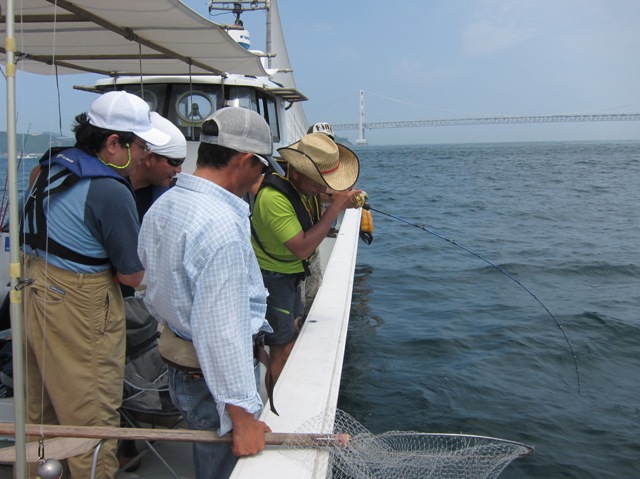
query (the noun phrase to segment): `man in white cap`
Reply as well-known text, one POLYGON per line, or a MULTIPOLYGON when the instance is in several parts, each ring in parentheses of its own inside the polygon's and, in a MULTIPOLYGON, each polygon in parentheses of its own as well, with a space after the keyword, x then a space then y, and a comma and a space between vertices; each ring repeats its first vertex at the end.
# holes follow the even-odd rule
POLYGON ((181 172, 183 164, 187 155, 187 143, 184 134, 171 122, 155 112, 151 112, 150 118, 153 126, 171 137, 169 142, 164 145, 149 145, 149 151, 143 155, 140 165, 129 177, 135 192, 136 200, 140 222, 148 209, 157 198, 171 187, 177 174, 181 172))
POLYGON ((264 448, 264 433, 269 431, 268 426, 254 417, 263 407, 258 390, 259 385, 253 356, 254 339, 261 330, 271 331, 265 319, 266 293, 255 256, 250 243, 249 206, 242 198, 270 165, 278 167, 272 157, 272 135, 268 124, 258 113, 244 108, 230 107, 218 110, 203 122, 196 168, 193 175, 181 173, 174 186, 154 203, 145 216, 139 239, 139 255, 150 279, 145 299, 149 311, 164 327, 160 341, 160 352, 169 365, 169 382, 173 400, 189 427, 196 429, 216 430, 220 436, 232 430, 233 444, 193 443, 196 479, 229 478, 238 457, 256 454, 264 448))
MULTIPOLYGON (((125 351, 125 327, 123 299, 117 282, 136 287, 145 274, 136 252, 139 225, 132 188, 126 178, 132 173, 150 144, 162 145, 169 140, 169 136, 151 126, 148 104, 135 95, 115 91, 104 94, 94 101, 88 113, 77 115, 75 128, 76 146, 43 158, 40 163, 41 170, 26 203, 21 237, 25 260, 26 276, 34 281, 25 289, 27 394, 26 417, 28 423, 60 424, 88 426, 119 426, 125 351)), ((115 439, 102 444, 97 465, 96 478, 113 478, 118 468, 115 439)), ((91 476, 92 452, 69 458, 70 475, 78 478, 91 476)))
POLYGON ((295 144, 277 150, 288 164, 287 175, 273 173, 265 176, 255 200, 252 218, 252 244, 262 271, 264 283, 269 292, 266 317, 275 333, 265 335, 265 343, 269 345, 273 380, 277 380, 294 346, 296 335, 295 321, 303 312, 300 283, 310 273, 309 262, 339 214, 346 209, 355 206, 351 198, 361 191, 352 189, 359 175, 359 163, 356 155, 346 147, 335 143, 328 135, 321 133, 309 133, 295 144), (326 192, 328 187, 334 191, 327 209, 321 216, 318 195, 326 192))
POLYGON ((324 122, 315 123, 308 128, 307 133, 322 133, 328 136, 332 139, 335 140, 333 129, 330 123, 324 122))

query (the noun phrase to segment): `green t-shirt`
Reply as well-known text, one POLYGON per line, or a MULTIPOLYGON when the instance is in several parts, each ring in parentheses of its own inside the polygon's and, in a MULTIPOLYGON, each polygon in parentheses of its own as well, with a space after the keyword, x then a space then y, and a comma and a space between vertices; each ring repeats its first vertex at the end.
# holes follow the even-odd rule
POLYGON ((302 230, 301 224, 298 220, 294 209, 291 203, 284 194, 274 188, 268 186, 261 189, 256 197, 252 217, 252 225, 263 247, 273 256, 281 260, 276 260, 268 256, 256 242, 252 234, 252 244, 261 269, 288 274, 304 272, 302 262, 284 246, 284 243, 292 238, 302 230))

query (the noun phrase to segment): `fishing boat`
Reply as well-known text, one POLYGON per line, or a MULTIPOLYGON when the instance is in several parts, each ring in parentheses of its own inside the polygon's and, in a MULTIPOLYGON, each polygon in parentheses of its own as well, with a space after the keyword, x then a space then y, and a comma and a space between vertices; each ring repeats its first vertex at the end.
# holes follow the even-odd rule
MULTIPOLYGON (((218 108, 233 105, 252 109, 264 116, 273 131, 274 149, 296 141, 305 134, 308 127, 302 104, 306 97, 297 90, 287 52, 276 0, 241 2, 210 2, 209 9, 231 7, 236 19, 234 25, 220 26, 197 14, 177 0, 56 0, 20 0, 18 12, 12 0, 2 0, 4 48, 0 48, 7 56, 7 112, 8 136, 14 140, 9 149, 9 179, 15 183, 15 111, 14 66, 28 72, 56 75, 83 72, 101 73, 105 78, 92 85, 78 88, 99 93, 112 89, 122 89, 139 95, 149 103, 150 107, 175 123, 188 139, 188 156, 182 170, 188 172, 194 169, 200 122, 218 108), (252 52, 239 15, 246 9, 254 10, 259 6, 266 9, 268 39, 265 52, 252 52)), ((331 431, 332 415, 337 403, 350 308, 360 220, 360 210, 348 210, 339 221, 337 236, 325 239, 320 248, 324 279, 293 351, 275 388, 274 400, 280 415, 274 415, 267 406, 261 416, 274 432, 295 432, 308 420, 320 415, 326 418, 326 430, 331 431)), ((304 464, 271 448, 254 457, 239 460, 233 478, 284 478, 327 477, 325 451, 316 450, 317 459, 304 464)), ((17 193, 14 187, 10 201, 12 208, 9 233, 2 233, 6 248, 2 281, 10 284, 13 337, 20 338, 20 290, 22 280, 19 267, 17 193)), ((16 426, 16 477, 24 476, 24 414, 21 365, 14 368, 15 400, 0 400, 0 421, 14 421, 16 426)), ((22 357, 21 341, 13 340, 14 358, 22 357)), ((191 468, 191 459, 182 456, 181 461, 191 468)))

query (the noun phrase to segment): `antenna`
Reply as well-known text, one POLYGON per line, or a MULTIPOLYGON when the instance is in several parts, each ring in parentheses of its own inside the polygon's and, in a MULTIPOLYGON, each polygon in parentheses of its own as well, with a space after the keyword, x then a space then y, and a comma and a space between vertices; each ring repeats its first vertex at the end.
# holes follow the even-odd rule
POLYGON ((213 11, 223 11, 232 12, 236 17, 236 25, 241 24, 240 15, 246 11, 265 10, 269 10, 271 6, 271 0, 259 0, 237 1, 233 2, 229 1, 216 1, 210 0, 208 5, 209 13, 213 11))
POLYGON ((249 50, 251 46, 249 32, 245 30, 243 22, 241 19, 241 14, 246 11, 265 10, 269 10, 271 6, 271 0, 228 1, 216 1, 210 0, 208 4, 209 15, 211 16, 213 11, 231 12, 235 17, 235 21, 233 25, 218 25, 222 28, 242 47, 249 50))

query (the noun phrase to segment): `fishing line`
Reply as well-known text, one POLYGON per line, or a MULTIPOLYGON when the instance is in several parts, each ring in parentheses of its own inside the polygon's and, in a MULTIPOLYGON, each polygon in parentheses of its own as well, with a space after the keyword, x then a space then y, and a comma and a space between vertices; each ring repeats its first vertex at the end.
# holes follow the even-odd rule
POLYGON ((573 358, 577 379, 578 394, 580 394, 580 377, 577 357, 570 341, 563 327, 557 319, 551 312, 533 292, 525 286, 516 278, 499 266, 472 250, 452 239, 448 238, 441 234, 424 226, 414 223, 410 221, 386 212, 374 208, 367 204, 363 208, 371 210, 402 222, 411 226, 415 227, 450 243, 467 252, 488 264, 506 276, 513 281, 531 296, 548 314, 553 320, 561 332, 569 348, 573 358))

